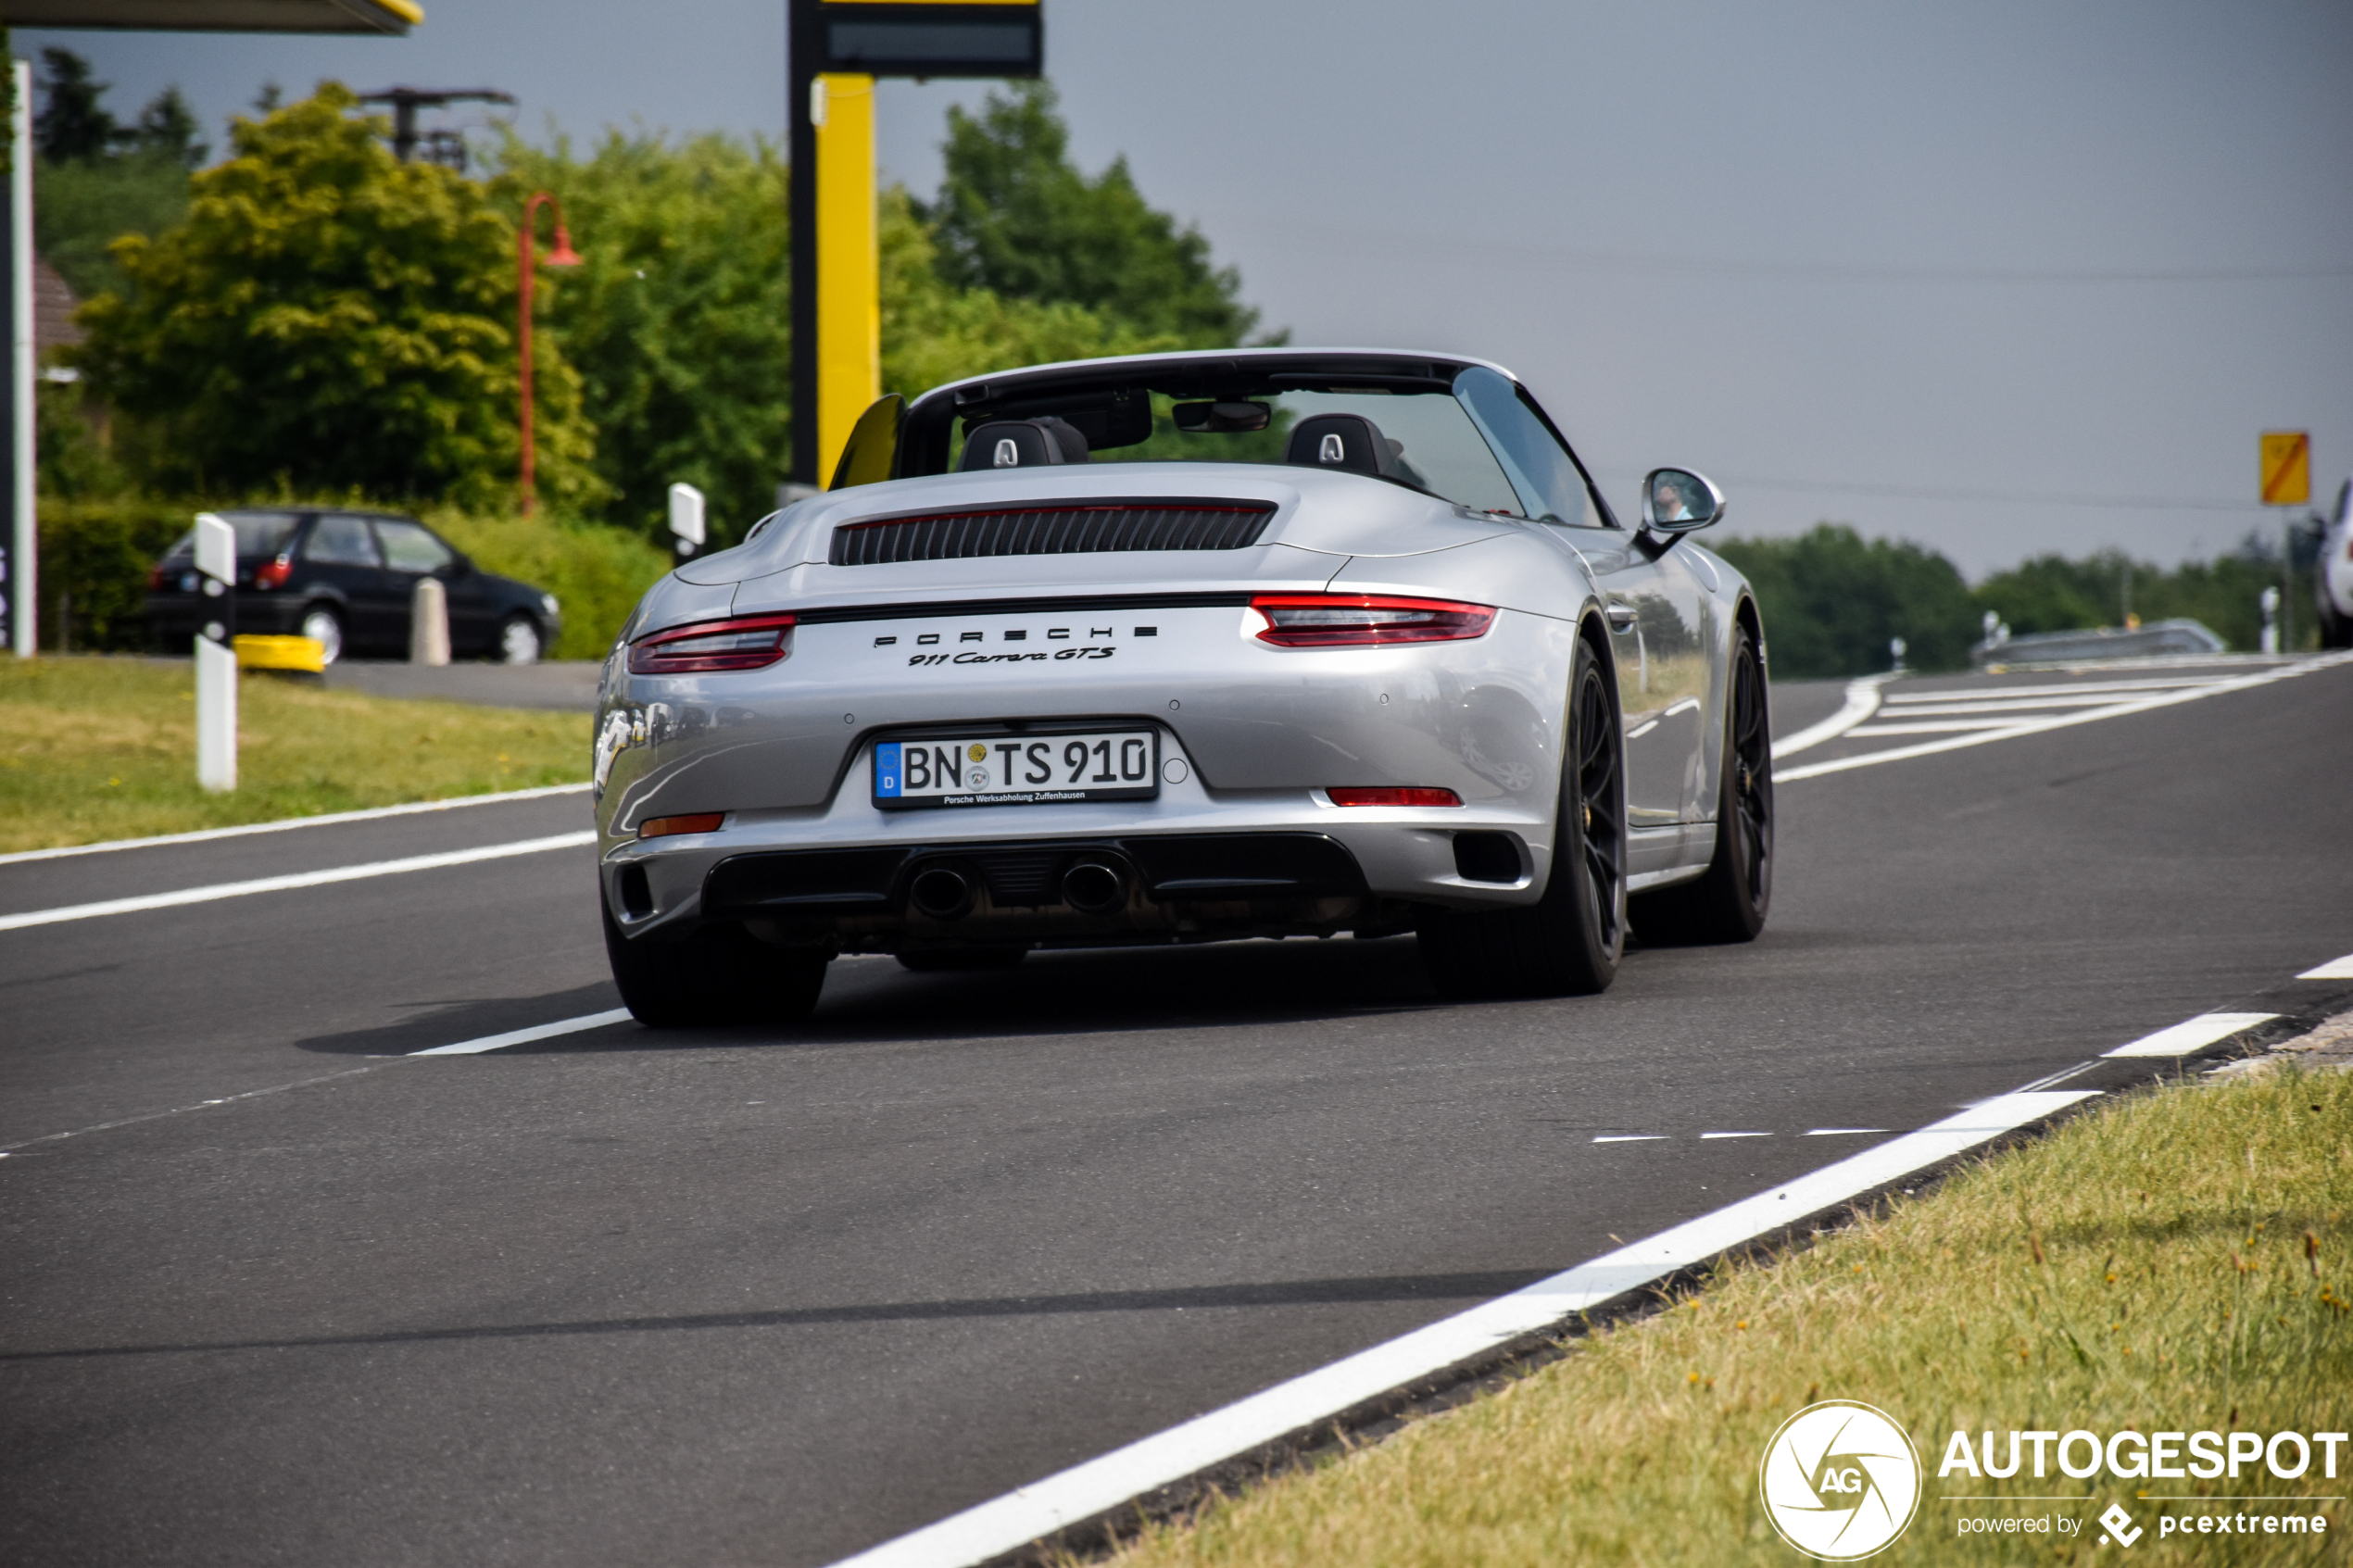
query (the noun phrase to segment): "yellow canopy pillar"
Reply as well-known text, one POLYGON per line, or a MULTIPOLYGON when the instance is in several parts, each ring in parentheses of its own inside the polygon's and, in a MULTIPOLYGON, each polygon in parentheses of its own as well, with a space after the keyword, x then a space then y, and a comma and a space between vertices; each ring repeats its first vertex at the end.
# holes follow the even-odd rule
POLYGON ((824 73, 814 79, 811 114, 815 133, 817 301, 816 317, 818 385, 816 483, 829 483, 855 422, 880 394, 879 268, 874 129, 875 77, 861 74, 824 73))
POLYGON ((880 317, 874 107, 876 78, 1017 78, 1042 74, 1042 6, 1031 0, 791 0, 788 41, 793 404, 791 481, 822 488, 830 483, 858 420, 880 395, 880 317))

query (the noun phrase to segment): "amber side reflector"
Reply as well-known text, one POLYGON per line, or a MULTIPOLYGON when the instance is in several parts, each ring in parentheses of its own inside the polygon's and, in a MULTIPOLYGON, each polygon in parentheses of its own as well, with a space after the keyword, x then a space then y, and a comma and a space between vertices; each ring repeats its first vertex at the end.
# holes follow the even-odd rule
POLYGON ((718 831, 724 822, 724 813, 714 812, 669 816, 646 820, 640 825, 636 834, 641 839, 686 834, 699 834, 718 831))
POLYGON ((1326 792, 1337 807, 1459 807, 1463 803, 1453 790, 1434 787, 1365 787, 1362 788, 1330 788, 1326 792))

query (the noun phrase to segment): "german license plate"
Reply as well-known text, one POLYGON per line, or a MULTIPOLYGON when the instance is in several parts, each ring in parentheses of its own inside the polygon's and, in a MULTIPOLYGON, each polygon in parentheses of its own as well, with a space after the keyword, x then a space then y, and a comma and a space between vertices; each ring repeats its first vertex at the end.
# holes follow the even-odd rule
POLYGON ((889 740, 876 744, 872 766, 873 799, 878 807, 892 809, 1053 804, 1156 798, 1160 777, 1159 732, 1148 727, 1108 731, 889 740))

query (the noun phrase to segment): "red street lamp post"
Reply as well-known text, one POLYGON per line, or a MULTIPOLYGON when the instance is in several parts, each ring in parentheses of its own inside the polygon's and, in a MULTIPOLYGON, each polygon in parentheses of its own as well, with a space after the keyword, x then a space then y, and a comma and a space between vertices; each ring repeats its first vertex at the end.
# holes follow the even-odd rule
POLYGON ((520 485, 522 514, 528 518, 535 508, 532 320, 535 268, 535 215, 542 204, 552 208, 555 220, 555 245, 545 260, 551 267, 578 267, 583 258, 573 250, 557 197, 544 191, 534 193, 524 204, 519 240, 519 324, 521 427, 520 485))

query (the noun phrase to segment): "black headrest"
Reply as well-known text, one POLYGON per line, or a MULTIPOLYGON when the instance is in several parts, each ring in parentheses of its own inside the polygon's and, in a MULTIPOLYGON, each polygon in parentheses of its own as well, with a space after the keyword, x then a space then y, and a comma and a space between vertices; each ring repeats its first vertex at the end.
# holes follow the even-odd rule
POLYGON ((1372 420, 1363 415, 1334 413, 1315 416, 1298 422, 1290 436, 1285 461, 1294 465, 1341 469, 1365 474, 1390 475, 1398 473, 1402 444, 1385 438, 1372 420))
POLYGON ((968 431, 960 469, 965 471, 1088 461, 1088 448, 1085 437, 1069 422, 1052 415, 1026 420, 992 420, 968 431))

